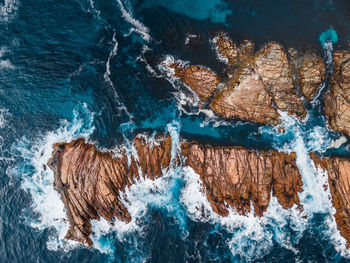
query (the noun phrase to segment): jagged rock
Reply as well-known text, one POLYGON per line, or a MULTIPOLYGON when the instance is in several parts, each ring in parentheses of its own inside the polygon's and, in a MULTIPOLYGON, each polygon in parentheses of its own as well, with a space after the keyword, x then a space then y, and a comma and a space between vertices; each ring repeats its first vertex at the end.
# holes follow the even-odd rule
POLYGON ((238 118, 268 124, 275 124, 278 122, 279 114, 274 106, 283 111, 301 118, 306 114, 303 101, 298 96, 294 87, 289 63, 286 53, 280 45, 276 43, 271 43, 263 49, 259 51, 253 56, 242 64, 240 68, 235 72, 234 76, 220 92, 216 93, 211 103, 211 108, 220 115, 229 118, 238 118))
POLYGON ((298 93, 300 87, 300 93, 308 100, 312 100, 325 77, 325 66, 323 60, 312 52, 301 54, 291 48, 289 52, 289 59, 283 47, 277 43, 270 43, 254 54, 254 43, 246 40, 238 46, 224 33, 220 33, 212 40, 219 58, 228 64, 228 79, 222 84, 222 88, 217 88, 221 79, 208 69, 201 66, 184 66, 176 62, 167 67, 174 69, 174 74, 178 79, 186 84, 204 101, 210 100, 210 108, 219 115, 228 118, 236 118, 264 124, 279 124, 279 116, 278 109, 301 119, 306 115, 305 105, 298 93))
POLYGON ((329 124, 333 130, 338 132, 342 132, 349 136, 350 136, 350 51, 335 51, 334 54, 334 72, 331 78, 331 88, 330 93, 326 94, 325 105, 325 111, 328 118, 329 124))
POLYGON ((244 62, 249 59, 253 55, 254 49, 254 43, 248 40, 244 40, 237 48, 236 44, 223 32, 219 32, 213 40, 214 46, 217 52, 219 59, 224 61, 232 66, 236 66, 244 62))
POLYGON ((198 96, 202 101, 208 100, 216 89, 221 79, 214 73, 210 70, 204 67, 195 65, 188 66, 186 65, 182 65, 176 62, 169 65, 169 69, 170 68, 174 70, 174 76, 191 88, 198 96))
POLYGON ((338 229, 340 230, 341 234, 347 241, 347 248, 350 244, 350 159, 338 158, 337 157, 329 159, 330 158, 321 159, 315 154, 311 154, 311 157, 316 165, 316 166, 321 168, 327 172, 330 190, 332 197, 332 201, 333 205, 336 210, 335 217, 338 229))
POLYGON ((49 162, 49 166, 55 173, 55 186, 57 190, 61 195, 66 208, 67 215, 70 226, 66 238, 78 241, 84 244, 92 245, 92 241, 89 237, 92 232, 90 220, 94 219, 99 220, 100 217, 112 222, 114 218, 127 222, 131 221, 131 216, 121 201, 120 195, 124 188, 134 183, 135 179, 139 177, 139 168, 141 168, 142 176, 146 176, 153 179, 162 175, 162 168, 168 167, 170 163, 171 153, 171 141, 170 137, 160 140, 160 145, 149 146, 146 142, 144 137, 134 139, 134 144, 137 150, 137 156, 132 156, 130 161, 124 152, 121 157, 113 158, 112 153, 102 152, 98 151, 95 146, 87 143, 82 139, 78 139, 68 143, 59 143, 54 145, 54 149, 52 157, 49 162))
POLYGON ((309 101, 313 99, 317 92, 321 84, 324 80, 326 71, 324 62, 322 58, 311 52, 308 52, 304 54, 299 54, 295 49, 289 49, 289 53, 291 58, 292 71, 294 69, 293 75, 298 79, 300 90, 303 96, 309 101))
POLYGON ((182 143, 182 152, 187 158, 187 165, 193 168, 195 172, 199 174, 202 181, 206 195, 214 211, 220 215, 225 216, 228 214, 228 206, 235 208, 239 213, 244 214, 251 209, 251 202, 253 205, 255 214, 261 216, 267 208, 270 200, 271 192, 276 196, 280 204, 285 208, 290 208, 295 204, 299 205, 299 201, 298 192, 302 192, 302 180, 295 162, 296 157, 294 153, 290 155, 273 151, 269 152, 260 152, 252 151, 239 147, 218 147, 204 146, 197 143, 182 143))

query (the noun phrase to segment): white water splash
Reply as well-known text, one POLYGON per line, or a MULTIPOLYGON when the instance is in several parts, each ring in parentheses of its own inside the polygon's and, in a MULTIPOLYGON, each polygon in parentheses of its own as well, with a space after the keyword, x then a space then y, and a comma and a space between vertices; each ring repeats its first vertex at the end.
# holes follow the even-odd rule
MULTIPOLYGON (((176 160, 177 152, 179 148, 179 123, 175 121, 167 125, 167 131, 172 138, 171 163, 169 168, 163 170, 163 176, 153 180, 141 177, 136 180, 135 184, 125 188, 125 192, 121 195, 121 200, 133 219, 128 223, 115 219, 113 225, 102 219, 99 221, 93 221, 92 226, 93 233, 92 240, 94 243, 94 247, 103 253, 114 254, 114 247, 112 242, 106 242, 106 235, 112 232, 116 233, 117 237, 121 242, 126 241, 133 233, 143 234, 146 220, 146 215, 150 206, 166 209, 169 213, 176 216, 178 208, 176 200, 174 201, 170 190, 179 174, 175 164, 176 160)), ((133 157, 138 160, 137 150, 134 145, 130 143, 117 147, 126 151, 129 160, 133 157)), ((147 145, 157 145, 158 143, 153 137, 145 137, 147 145)), ((177 217, 178 224, 182 224, 182 217, 177 217)), ((143 174, 142 173, 139 166, 139 174, 143 174)))
POLYGON ((87 106, 83 105, 86 112, 84 117, 79 116, 75 110, 74 115, 74 119, 70 122, 64 120, 56 131, 52 131, 45 134, 39 135, 35 141, 31 141, 23 137, 19 142, 14 145, 14 151, 18 153, 23 160, 19 167, 14 168, 12 173, 22 179, 22 188, 27 192, 31 194, 32 204, 31 209, 40 216, 38 219, 27 218, 31 226, 40 230, 51 228, 55 230, 55 234, 50 235, 47 244, 48 249, 53 250, 62 249, 66 251, 74 247, 80 246, 77 242, 66 240, 64 237, 69 227, 66 217, 64 205, 59 194, 54 188, 54 174, 52 170, 46 166, 52 154, 54 144, 60 142, 68 142, 74 139, 82 137, 88 139, 94 129, 92 125, 93 118, 93 114, 87 110, 87 106))
MULTIPOLYGON (((350 253, 346 248, 346 240, 341 236, 336 224, 334 216, 336 211, 333 207, 332 203, 332 199, 328 182, 328 175, 320 168, 316 167, 310 156, 310 152, 322 152, 331 147, 333 142, 328 136, 328 132, 327 128, 319 126, 313 127, 311 131, 302 129, 302 125, 297 118, 290 116, 286 113, 278 111, 281 116, 282 124, 269 131, 265 128, 260 129, 277 139, 285 134, 289 134, 295 137, 290 143, 287 143, 281 147, 275 145, 278 150, 286 153, 295 152, 297 156, 296 163, 302 176, 303 186, 303 191, 298 195, 304 210, 301 215, 311 220, 315 214, 326 214, 325 222, 328 227, 322 230, 325 238, 329 238, 336 250, 340 252, 343 257, 350 258, 350 253), (285 132, 281 134, 277 131, 283 126, 285 132)), ((312 223, 308 221, 308 224, 312 223)))
MULTIPOLYGON (((221 55, 218 49, 218 47, 217 43, 219 39, 218 35, 217 37, 216 35, 214 38, 210 40, 210 45, 211 43, 212 48, 215 52, 217 59, 227 65, 229 64, 228 58, 224 56, 221 55)), ((225 32, 225 36, 226 40, 228 38, 225 32)))
POLYGON ((4 1, 0 6, 0 22, 9 22, 9 21, 16 13, 18 9, 19 3, 19 1, 17 0, 4 0, 4 1))
POLYGON ((289 238, 288 226, 299 231, 305 229, 303 220, 300 216, 300 213, 296 207, 287 210, 282 208, 275 197, 271 196, 271 201, 263 217, 256 217, 253 210, 245 216, 239 215, 235 210, 231 208, 227 217, 222 217, 215 213, 205 195, 202 183, 199 176, 189 167, 183 168, 186 184, 182 190, 181 201, 185 206, 189 215, 192 220, 202 222, 208 222, 212 224, 219 224, 227 230, 232 235, 226 240, 229 246, 231 251, 234 256, 238 255, 243 259, 249 261, 259 258, 265 255, 272 249, 273 243, 273 239, 287 249, 293 251, 296 255, 297 251, 293 246, 289 238))
POLYGON ((130 30, 129 35, 133 32, 135 32, 141 36, 146 42, 149 42, 151 40, 150 31, 144 24, 134 18, 132 14, 131 5, 127 3, 126 4, 125 6, 123 5, 122 0, 116 0, 119 5, 122 17, 124 18, 124 20, 133 26, 130 30), (129 11, 128 9, 129 6, 129 11))

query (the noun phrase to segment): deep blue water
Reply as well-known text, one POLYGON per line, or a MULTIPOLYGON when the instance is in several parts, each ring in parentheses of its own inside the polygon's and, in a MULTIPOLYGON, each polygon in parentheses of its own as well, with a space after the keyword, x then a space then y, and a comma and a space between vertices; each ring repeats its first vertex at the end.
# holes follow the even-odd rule
MULTIPOLYGON (((129 142, 137 133, 170 132, 169 123, 175 129, 174 134, 182 137, 216 145, 241 145, 254 149, 291 149, 300 154, 313 150, 325 155, 350 156, 348 144, 344 143, 340 148, 331 148, 331 143, 342 136, 327 129, 323 111, 322 98, 328 87, 327 83, 317 102, 307 105, 310 118, 301 124, 289 119, 285 134, 279 134, 271 127, 238 121, 213 119, 201 113, 192 115, 179 111, 176 96, 185 89, 178 83, 173 86, 157 67, 166 55, 207 66, 219 74, 224 73, 225 66, 217 60, 209 41, 218 31, 224 30, 237 42, 247 38, 253 40, 258 48, 268 41, 278 41, 287 48, 292 47, 302 50, 311 49, 324 56, 320 35, 330 29, 337 33, 338 39, 333 45, 334 49, 346 48, 350 37, 350 4, 346 1, 317 0, 279 1, 171 0, 167 1, 147 0, 86 0, 46 1, 2 0, 0 4, 0 175, 0 262, 274 262, 349 262, 327 231, 327 205, 319 202, 323 197, 307 196, 304 201, 319 209, 308 211, 309 219, 303 227, 295 227, 294 218, 287 216, 277 209, 260 230, 255 220, 250 226, 243 222, 231 228, 216 218, 208 222, 191 214, 184 190, 190 184, 189 177, 179 168, 166 181, 166 188, 133 195, 144 214, 138 218, 136 231, 128 230, 121 239, 119 230, 105 232, 98 236, 94 248, 54 246, 63 242, 57 235, 57 229, 61 224, 59 215, 47 216, 60 207, 55 198, 51 199, 50 171, 45 169, 45 157, 49 153, 53 142, 84 136, 104 149, 110 149, 129 142), (188 34, 194 34, 198 37, 187 46, 184 42, 188 34)), ((316 183, 308 186, 316 192, 321 192, 316 183)))

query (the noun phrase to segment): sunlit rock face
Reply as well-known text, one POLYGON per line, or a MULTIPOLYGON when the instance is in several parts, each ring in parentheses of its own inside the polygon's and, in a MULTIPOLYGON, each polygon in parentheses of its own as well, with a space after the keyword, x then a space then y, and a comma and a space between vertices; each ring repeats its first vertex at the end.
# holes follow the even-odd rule
POLYGON ((216 113, 225 118, 246 120, 264 124, 278 124, 280 116, 278 110, 286 112, 301 119, 305 117, 306 112, 302 96, 309 100, 313 99, 325 76, 325 67, 322 59, 311 52, 300 54, 292 49, 287 53, 279 43, 270 43, 254 53, 254 43, 246 40, 237 46, 225 33, 219 33, 212 41, 218 58, 227 64, 227 76, 220 78, 208 69, 201 66, 184 66, 177 62, 167 66, 175 71, 174 76, 186 84, 204 101, 210 101, 209 107, 216 113), (221 80, 222 85, 218 86, 221 80))
POLYGON ((334 54, 334 72, 331 78, 331 87, 330 92, 326 95, 325 104, 325 111, 328 118, 329 124, 333 130, 338 132, 342 132, 350 136, 350 51, 335 51, 334 54))
POLYGON ((186 164, 192 168, 196 173, 200 175, 205 193, 214 211, 222 216, 227 216, 229 205, 241 214, 245 214, 251 210, 251 203, 253 206, 255 215, 261 216, 266 210, 270 202, 271 192, 278 200, 281 205, 285 208, 290 208, 295 204, 299 205, 299 200, 298 193, 302 191, 302 180, 298 169, 296 165, 294 152, 290 155, 274 151, 264 152, 251 151, 240 147, 215 147, 203 145, 196 143, 182 143, 182 152, 187 158, 186 164))
POLYGON ((120 157, 114 158, 112 153, 98 151, 95 146, 85 142, 83 138, 67 143, 60 143, 55 145, 53 154, 49 164, 50 168, 55 172, 55 187, 60 194, 65 205, 67 215, 70 226, 66 238, 78 241, 84 244, 93 245, 89 236, 92 232, 90 220, 94 219, 98 221, 101 217, 111 222, 116 218, 129 223, 131 219, 129 212, 121 201, 121 194, 126 186, 130 186, 141 176, 153 179, 162 175, 163 169, 168 167, 170 163, 171 147, 171 137, 159 139, 159 145, 150 146, 146 143, 145 138, 141 137, 134 140, 134 145, 137 151, 137 155, 128 159, 126 153, 122 151, 120 157))
POLYGON ((176 62, 169 65, 169 69, 170 68, 174 70, 174 76, 191 88, 198 96, 202 101, 207 101, 211 97, 213 93, 216 89, 221 79, 214 73, 210 70, 204 67, 196 65, 186 66, 182 65, 176 62))

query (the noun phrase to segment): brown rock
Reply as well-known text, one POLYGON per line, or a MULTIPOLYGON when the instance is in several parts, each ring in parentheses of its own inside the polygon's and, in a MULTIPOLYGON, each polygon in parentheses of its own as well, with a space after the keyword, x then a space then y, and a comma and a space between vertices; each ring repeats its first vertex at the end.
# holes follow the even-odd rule
POLYGON ((304 54, 299 54, 295 49, 288 49, 291 59, 291 63, 293 74, 298 80, 301 92, 304 97, 309 101, 313 99, 317 92, 321 84, 324 80, 326 71, 325 69, 325 65, 322 58, 321 58, 314 53, 308 52, 304 54))
POLYGON ((279 116, 274 105, 279 109, 288 113, 293 114, 300 118, 304 117, 306 114, 303 101, 297 95, 296 90, 293 84, 289 62, 286 54, 281 46, 276 43, 272 43, 256 53, 252 58, 248 60, 236 71, 235 76, 226 86, 223 90, 215 95, 210 106, 217 113, 227 118, 238 118, 268 124, 276 124, 279 116))
POLYGON ((237 48, 236 44, 223 32, 219 32, 213 41, 219 58, 226 61, 232 66, 236 66, 239 64, 241 64, 249 59, 250 59, 253 54, 254 50, 254 43, 248 40, 244 40, 237 48))
POLYGON ((338 132, 342 132, 350 136, 350 51, 335 51, 334 54, 334 71, 333 75, 331 79, 331 88, 330 93, 326 94, 325 105, 325 111, 328 117, 329 124, 333 130, 338 132))
POLYGON ((214 73, 208 69, 204 67, 195 65, 188 66, 184 66, 179 63, 173 63, 168 67, 174 69, 175 75, 178 79, 190 87, 198 96, 202 101, 208 100, 216 89, 221 79, 214 73))
POLYGON ((285 154, 276 152, 262 152, 250 151, 240 147, 215 147, 205 146, 195 143, 182 143, 182 152, 187 158, 187 165, 193 168, 195 172, 199 174, 204 186, 205 193, 214 211, 220 215, 225 216, 228 214, 228 205, 236 209, 239 213, 244 214, 249 210, 252 202, 255 214, 261 216, 267 208, 270 201, 270 195, 272 190, 274 196, 276 196, 280 204, 285 208, 290 208, 295 204, 299 204, 298 192, 302 192, 302 180, 295 162, 295 156, 285 154))
POLYGON ((82 139, 78 139, 68 143, 60 143, 54 145, 54 151, 51 159, 48 165, 55 173, 55 186, 57 190, 61 195, 66 208, 66 212, 70 225, 66 238, 74 240, 88 245, 92 245, 92 241, 89 237, 92 232, 91 227, 90 220, 94 219, 99 220, 101 216, 108 221, 112 222, 114 218, 127 222, 131 221, 131 217, 128 211, 120 200, 120 193, 127 186, 131 185, 140 176, 138 172, 138 167, 140 167, 142 172, 142 176, 153 179, 162 175, 162 168, 168 167, 170 163, 171 145, 171 141, 170 137, 160 140, 160 144, 155 146, 148 146, 143 137, 134 139, 134 144, 138 152, 137 156, 133 156, 129 162, 125 152, 121 157, 113 158, 111 153, 98 151, 95 146, 87 143, 82 139))
POLYGON ((327 172, 331 195, 332 195, 332 201, 333 205, 336 210, 335 217, 337 224, 338 229, 340 230, 341 234, 347 241, 347 246, 349 249, 350 241, 350 160, 336 157, 331 159, 327 158, 322 160, 314 154, 310 154, 315 164, 327 172))
POLYGON ((325 66, 323 61, 321 58, 313 57, 309 57, 307 56, 304 60, 300 68, 299 75, 300 77, 299 82, 300 84, 301 92, 305 98, 309 101, 313 99, 317 92, 321 84, 324 80, 325 76, 325 66))

